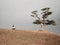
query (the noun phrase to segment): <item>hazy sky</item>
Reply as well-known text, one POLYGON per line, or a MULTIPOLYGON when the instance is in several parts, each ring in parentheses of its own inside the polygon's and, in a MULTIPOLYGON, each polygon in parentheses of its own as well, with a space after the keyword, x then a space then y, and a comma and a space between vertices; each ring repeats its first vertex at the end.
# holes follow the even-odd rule
POLYGON ((31 11, 36 10, 40 11, 39 12, 40 17, 41 16, 40 12, 41 14, 41 9, 45 7, 50 7, 52 12, 54 13, 48 18, 51 19, 55 20, 57 25, 55 26, 46 26, 46 29, 50 31, 54 32, 58 34, 60 34, 60 0, 0 0, 0 28, 9 28, 13 25, 16 25, 14 26, 18 29, 32 30, 36 30, 40 27, 38 26, 33 24, 32 22, 35 21, 35 18, 31 17, 30 14, 31 16, 31 11))

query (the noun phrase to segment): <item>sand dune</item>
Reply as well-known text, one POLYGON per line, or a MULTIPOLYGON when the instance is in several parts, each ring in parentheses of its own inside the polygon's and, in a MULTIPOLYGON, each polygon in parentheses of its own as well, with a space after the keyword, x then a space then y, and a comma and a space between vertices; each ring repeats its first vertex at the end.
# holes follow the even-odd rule
POLYGON ((0 29, 0 45, 60 45, 60 36, 59 36, 47 31, 29 31, 25 30, 27 31, 23 30, 16 30, 4 29, 0 29))

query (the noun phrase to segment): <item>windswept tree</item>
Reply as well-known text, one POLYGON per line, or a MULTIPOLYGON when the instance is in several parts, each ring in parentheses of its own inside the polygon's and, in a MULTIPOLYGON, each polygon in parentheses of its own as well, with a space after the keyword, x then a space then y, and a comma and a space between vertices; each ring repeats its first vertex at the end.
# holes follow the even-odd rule
POLYGON ((47 19, 48 16, 52 14, 52 12, 48 10, 50 10, 50 8, 45 8, 41 9, 42 13, 41 12, 42 16, 42 21, 40 18, 38 14, 36 13, 39 11, 34 11, 30 12, 33 14, 30 16, 35 17, 38 19, 34 21, 33 24, 43 24, 41 26, 43 27, 41 27, 43 31, 45 26, 46 25, 56 25, 55 21, 53 20, 51 20, 47 19))

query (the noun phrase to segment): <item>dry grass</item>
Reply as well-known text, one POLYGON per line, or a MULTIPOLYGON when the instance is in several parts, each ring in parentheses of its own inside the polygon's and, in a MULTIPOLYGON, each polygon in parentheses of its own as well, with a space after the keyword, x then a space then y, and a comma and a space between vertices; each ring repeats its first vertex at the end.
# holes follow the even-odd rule
POLYGON ((60 45, 60 36, 58 36, 54 34, 47 31, 28 31, 20 30, 16 30, 4 29, 0 29, 0 45, 60 45))

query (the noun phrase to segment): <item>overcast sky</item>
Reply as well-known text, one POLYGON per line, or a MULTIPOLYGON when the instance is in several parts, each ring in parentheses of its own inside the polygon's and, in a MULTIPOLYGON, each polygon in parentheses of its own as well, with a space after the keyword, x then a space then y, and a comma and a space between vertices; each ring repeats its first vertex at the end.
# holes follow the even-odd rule
POLYGON ((13 25, 16 25, 14 26, 18 29, 22 29, 23 31, 23 29, 28 30, 37 30, 41 27, 39 26, 35 25, 31 22, 35 21, 35 18, 31 17, 30 14, 31 16, 31 11, 38 10, 39 12, 40 18, 42 15, 40 13, 41 13, 41 9, 45 7, 50 7, 52 12, 54 13, 50 16, 47 18, 55 20, 57 25, 55 26, 46 26, 46 30, 48 30, 54 32, 58 34, 60 34, 60 0, 0 0, 0 28, 9 28, 13 25))

